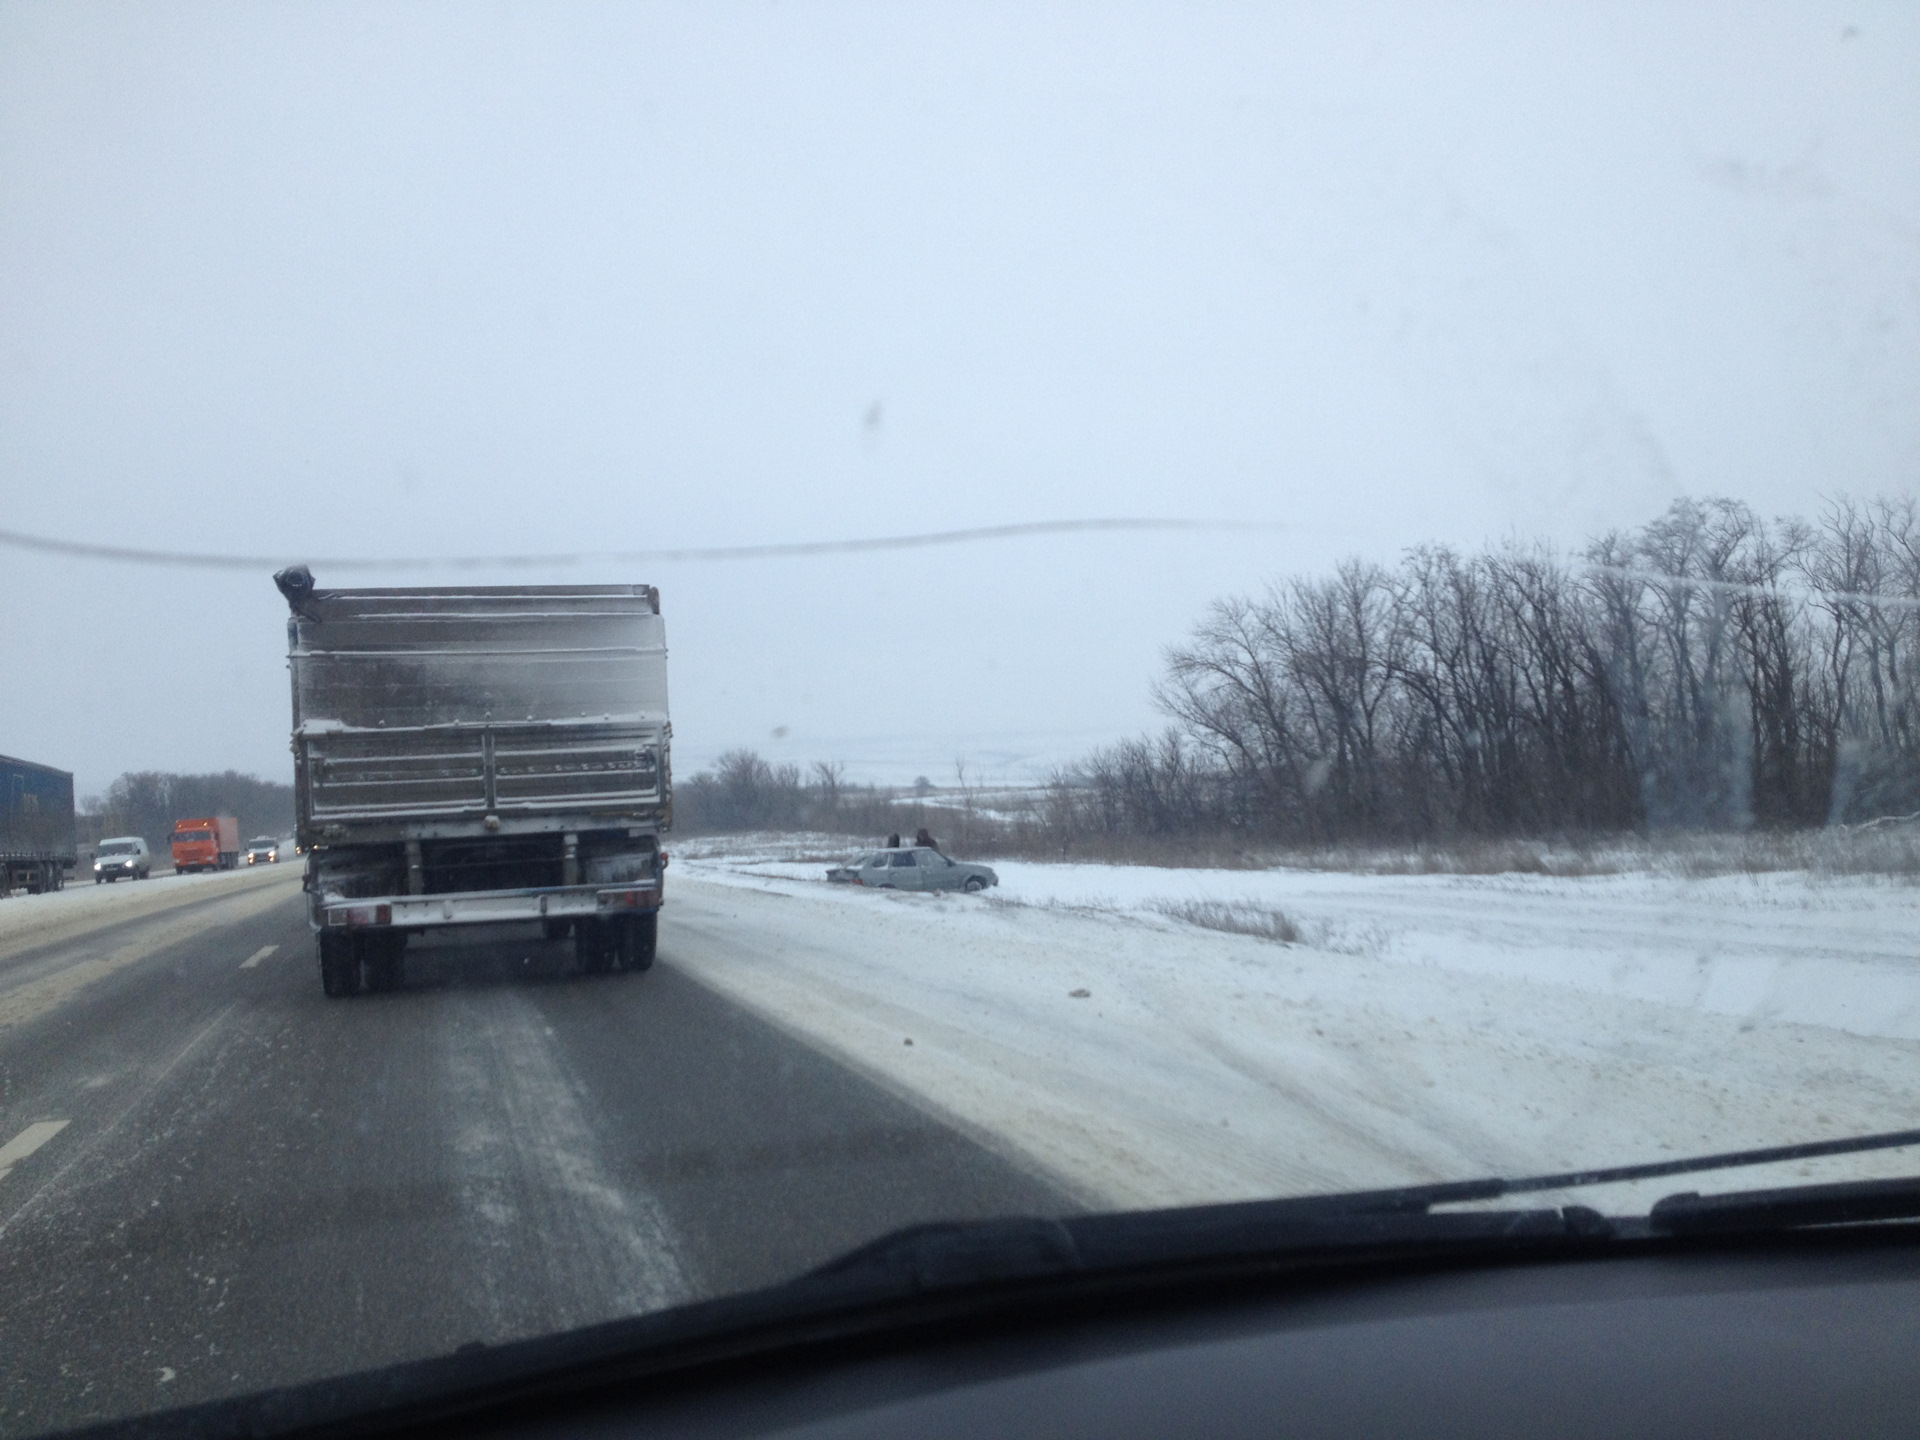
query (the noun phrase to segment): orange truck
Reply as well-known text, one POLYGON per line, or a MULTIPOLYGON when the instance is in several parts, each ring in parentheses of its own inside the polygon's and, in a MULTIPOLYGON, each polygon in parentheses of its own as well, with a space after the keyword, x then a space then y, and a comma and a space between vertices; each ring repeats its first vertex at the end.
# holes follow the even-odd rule
POLYGON ((194 871, 237 868, 239 858, 239 828, 237 818, 231 815, 176 820, 171 837, 171 851, 176 874, 194 871))

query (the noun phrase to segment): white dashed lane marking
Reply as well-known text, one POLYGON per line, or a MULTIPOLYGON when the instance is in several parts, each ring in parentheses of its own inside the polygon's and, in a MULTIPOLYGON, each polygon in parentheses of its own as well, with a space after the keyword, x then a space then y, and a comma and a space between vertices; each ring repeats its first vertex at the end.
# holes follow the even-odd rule
POLYGON ((4 1180, 16 1164, 29 1157, 67 1126, 69 1121, 63 1119, 33 1122, 0 1149, 0 1180, 4 1180))
POLYGON ((242 962, 240 968, 254 968, 277 951, 279 947, 277 944, 268 944, 259 949, 242 962))

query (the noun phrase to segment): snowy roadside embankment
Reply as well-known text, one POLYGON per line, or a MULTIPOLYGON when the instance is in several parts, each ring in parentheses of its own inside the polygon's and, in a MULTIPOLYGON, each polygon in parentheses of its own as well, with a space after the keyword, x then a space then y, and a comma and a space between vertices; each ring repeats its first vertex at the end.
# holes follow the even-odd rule
MULTIPOLYGON (((1641 874, 1567 878, 1532 876, 1351 875, 1299 870, 1216 870, 1006 861, 994 864, 1002 882, 989 899, 1008 903, 1107 913, 1153 924, 1196 904, 1286 915, 1309 946, 1452 970, 1577 988, 1748 1018, 1815 1024, 1869 1035, 1920 1041, 1920 886, 1876 877, 1814 878, 1794 872, 1694 880, 1641 874)), ((796 882, 802 894, 817 888, 825 866, 749 855, 691 860, 685 869, 722 883, 796 882)))
POLYGON ((277 883, 297 886, 303 870, 299 863, 283 864, 186 875, 157 875, 145 881, 125 880, 103 885, 70 882, 67 889, 42 895, 17 895, 0 901, 0 958, 20 951, 66 940, 98 929, 228 894, 277 883))
MULTIPOLYGON (((824 884, 823 865, 757 856, 689 856, 681 850, 662 942, 667 960, 1022 1156, 1101 1205, 1160 1205, 1588 1166, 1914 1125, 1920 1066, 1920 967, 1909 941, 1920 928, 1920 890, 1869 880, 1373 876, 1001 863, 1002 887, 986 897, 890 895, 824 884), (1171 915, 1198 902, 1284 913, 1304 938, 1292 945, 1195 926, 1171 915)), ((1897 1172, 1913 1162, 1902 1153, 1823 1164, 1818 1176, 1897 1172)), ((1704 1189, 1791 1181, 1805 1166, 1721 1176, 1704 1189)), ((1614 1191, 1602 1203, 1623 1208, 1649 1195, 1614 1191)))

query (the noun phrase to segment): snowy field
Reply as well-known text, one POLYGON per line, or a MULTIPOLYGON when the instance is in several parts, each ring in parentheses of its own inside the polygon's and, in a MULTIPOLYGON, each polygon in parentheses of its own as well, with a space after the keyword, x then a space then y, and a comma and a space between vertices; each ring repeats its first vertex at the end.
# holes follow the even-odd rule
MULTIPOLYGON (((1580 878, 1357 875, 1002 862, 1002 886, 982 897, 887 894, 825 884, 815 844, 677 845, 662 954, 676 961, 675 935, 698 936, 685 969, 1059 1179, 1096 1206, 1166 1204, 1584 1167, 1920 1125, 1920 889, 1905 881, 1783 873, 1695 880, 1640 874, 1580 878), (1294 944, 1214 927, 1298 935, 1294 944)), ((1579 1195, 1606 1208, 1629 1208, 1676 1188, 1716 1189, 1912 1170, 1911 1151, 1579 1195)))

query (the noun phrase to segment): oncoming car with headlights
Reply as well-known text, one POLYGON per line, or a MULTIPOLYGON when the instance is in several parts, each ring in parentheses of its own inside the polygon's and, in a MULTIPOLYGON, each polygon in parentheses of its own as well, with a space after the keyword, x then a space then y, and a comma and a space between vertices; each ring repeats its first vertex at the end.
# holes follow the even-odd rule
POLYGON ((151 855, 145 839, 136 835, 104 839, 99 843, 93 867, 95 883, 112 882, 121 878, 146 879, 150 876, 151 855))

